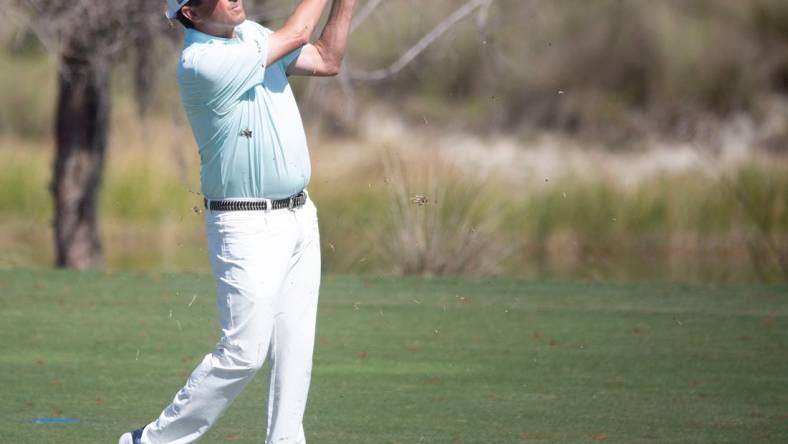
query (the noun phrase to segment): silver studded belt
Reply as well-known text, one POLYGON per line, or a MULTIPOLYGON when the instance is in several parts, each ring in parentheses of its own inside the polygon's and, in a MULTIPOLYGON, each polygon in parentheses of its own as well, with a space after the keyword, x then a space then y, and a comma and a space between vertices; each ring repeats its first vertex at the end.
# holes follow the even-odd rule
POLYGON ((306 202, 307 197, 306 192, 302 191, 288 198, 273 200, 256 200, 252 201, 236 200, 212 200, 204 199, 204 204, 205 208, 214 211, 262 211, 282 209, 293 209, 303 206, 306 202))

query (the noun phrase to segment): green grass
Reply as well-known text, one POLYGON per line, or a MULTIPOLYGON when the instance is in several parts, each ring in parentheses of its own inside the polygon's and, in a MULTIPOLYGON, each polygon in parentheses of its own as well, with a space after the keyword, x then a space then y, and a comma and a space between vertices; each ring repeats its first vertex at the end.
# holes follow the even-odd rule
MULTIPOLYGON (((305 423, 309 443, 327 444, 584 442, 639 443, 775 443, 788 441, 788 285, 683 286, 657 283, 631 284, 497 280, 408 279, 329 275, 323 279, 313 380, 305 423)), ((0 321, 2 325, 0 443, 111 443, 123 431, 149 421, 165 407, 202 356, 211 350, 217 338, 212 279, 207 275, 1 271, 0 276, 0 321), (32 418, 61 416, 81 419, 78 425, 35 425, 32 418)), ((208 435, 204 442, 262 443, 266 379, 260 374, 208 435)))

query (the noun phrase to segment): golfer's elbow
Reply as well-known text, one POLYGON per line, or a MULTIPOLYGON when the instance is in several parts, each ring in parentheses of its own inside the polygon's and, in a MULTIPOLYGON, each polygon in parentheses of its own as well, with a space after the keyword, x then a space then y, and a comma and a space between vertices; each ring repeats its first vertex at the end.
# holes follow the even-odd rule
POLYGON ((325 76, 335 76, 339 74, 344 56, 344 51, 341 51, 324 44, 322 41, 317 41, 315 45, 322 61, 322 74, 325 76))
POLYGON ((341 61, 337 62, 330 62, 325 64, 324 67, 324 75, 327 76, 334 76, 338 75, 341 68, 341 61))

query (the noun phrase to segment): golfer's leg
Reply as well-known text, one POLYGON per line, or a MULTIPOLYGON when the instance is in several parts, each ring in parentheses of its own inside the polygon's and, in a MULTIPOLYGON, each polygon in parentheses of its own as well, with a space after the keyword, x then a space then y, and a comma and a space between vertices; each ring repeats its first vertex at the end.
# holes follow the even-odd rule
POLYGON ((275 238, 271 237, 266 227, 267 221, 257 213, 253 215, 240 212, 205 218, 213 273, 217 281, 217 305, 222 336, 214 352, 206 356, 189 378, 185 386, 178 392, 170 406, 165 409, 157 420, 144 429, 142 442, 148 444, 182 444, 195 442, 211 427, 251 379, 263 363, 269 344, 273 323, 273 296, 278 293, 287 260, 296 240, 294 234, 283 233, 275 238))
POLYGON ((316 212, 310 201, 306 206, 297 212, 298 225, 301 230, 301 239, 291 260, 277 301, 273 335, 269 355, 271 369, 269 375, 268 420, 267 444, 305 444, 305 438, 302 423, 311 376, 317 306, 321 271, 320 246, 316 212))

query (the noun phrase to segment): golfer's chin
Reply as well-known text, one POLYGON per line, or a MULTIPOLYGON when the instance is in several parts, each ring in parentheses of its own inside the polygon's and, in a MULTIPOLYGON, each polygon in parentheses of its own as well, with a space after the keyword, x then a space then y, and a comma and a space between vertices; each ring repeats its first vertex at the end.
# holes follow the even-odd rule
POLYGON ((239 7, 239 11, 238 10, 237 14, 233 15, 234 25, 236 26, 241 24, 242 23, 246 20, 246 14, 244 9, 239 7))
POLYGON ((239 8, 229 11, 218 21, 222 26, 227 27, 234 28, 239 25, 243 23, 246 19, 246 14, 244 9, 239 7, 239 8))
POLYGON ((235 16, 230 20, 225 21, 227 27, 234 28, 243 23, 246 19, 246 15, 244 14, 240 14, 239 16, 235 16))
POLYGON ((243 23, 246 19, 246 14, 245 9, 240 2, 236 6, 230 9, 226 12, 228 19, 232 20, 236 25, 243 23))
POLYGON ((246 14, 242 12, 241 14, 230 16, 224 17, 224 19, 219 22, 216 22, 216 25, 221 28, 227 30, 232 33, 235 28, 241 24, 246 20, 246 14))

